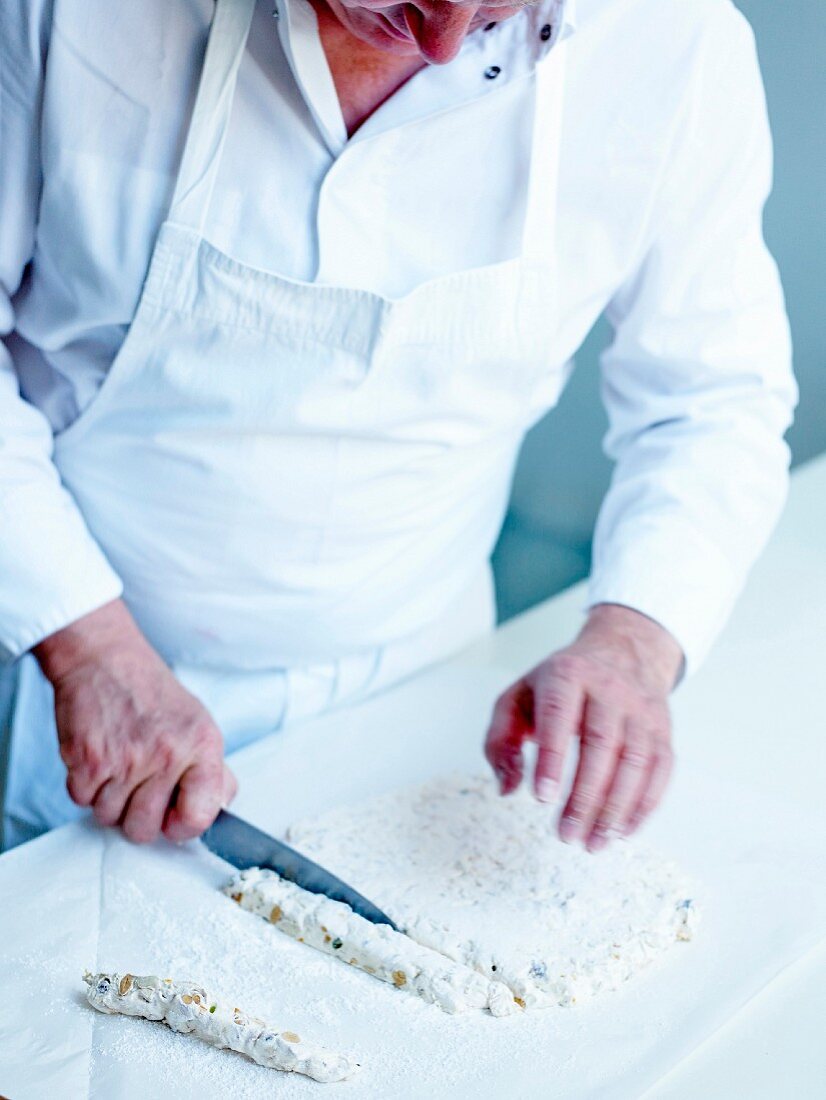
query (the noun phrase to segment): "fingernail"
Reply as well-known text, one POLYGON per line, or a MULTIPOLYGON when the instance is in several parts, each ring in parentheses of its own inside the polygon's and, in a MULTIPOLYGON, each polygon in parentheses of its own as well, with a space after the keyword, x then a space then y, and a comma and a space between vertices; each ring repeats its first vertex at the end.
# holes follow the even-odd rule
POLYGON ((586 847, 589 852, 597 852, 605 848, 609 842, 609 835, 599 832, 591 835, 588 840, 586 847))
POLYGON ((556 799, 558 785, 555 781, 547 777, 543 777, 538 781, 536 789, 536 796, 539 801, 545 803, 553 803, 556 799))
POLYGON ((580 825, 575 819, 568 817, 564 817, 561 821, 559 827, 559 834, 564 843, 570 843, 578 838, 580 831, 580 825))

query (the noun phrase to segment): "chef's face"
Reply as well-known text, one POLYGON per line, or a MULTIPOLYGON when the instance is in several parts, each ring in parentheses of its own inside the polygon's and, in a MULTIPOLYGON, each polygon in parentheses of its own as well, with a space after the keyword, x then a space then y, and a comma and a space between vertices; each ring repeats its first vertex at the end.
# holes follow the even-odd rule
POLYGON ((413 3, 399 3, 395 0, 326 0, 329 7, 343 25, 356 37, 383 51, 401 56, 420 56, 430 64, 445 64, 456 56, 466 35, 477 28, 490 22, 501 22, 539 0, 417 0, 413 3))

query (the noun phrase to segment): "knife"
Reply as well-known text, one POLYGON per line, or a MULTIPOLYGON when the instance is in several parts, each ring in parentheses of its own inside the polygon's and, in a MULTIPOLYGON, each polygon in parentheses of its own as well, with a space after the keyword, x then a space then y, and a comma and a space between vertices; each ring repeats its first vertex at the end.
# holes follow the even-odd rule
POLYGON ((258 829, 237 816, 222 810, 215 821, 201 838, 208 849, 240 870, 258 867, 273 870, 282 878, 310 892, 323 895, 348 905, 359 915, 375 924, 385 924, 399 932, 394 921, 371 902, 347 884, 291 847, 258 829))

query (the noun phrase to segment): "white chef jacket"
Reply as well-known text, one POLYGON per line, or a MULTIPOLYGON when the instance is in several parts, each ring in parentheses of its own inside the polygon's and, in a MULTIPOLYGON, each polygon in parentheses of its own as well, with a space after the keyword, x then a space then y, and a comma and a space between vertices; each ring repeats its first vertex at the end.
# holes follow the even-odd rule
MULTIPOLYGON (((771 144, 752 30, 728 0, 575 0, 544 0, 540 35, 523 13, 469 35, 455 60, 417 73, 348 140, 311 6, 304 0, 261 0, 242 65, 233 116, 205 237, 244 263, 299 279, 362 288, 393 298, 438 275, 511 258, 518 249, 523 212, 512 199, 530 142, 530 75, 538 60, 564 36, 570 38, 560 174, 559 314, 535 322, 555 325, 559 351, 570 358, 604 309, 616 334, 602 361, 614 478, 597 523, 589 602, 625 603, 663 624, 683 647, 689 671, 700 664, 783 506, 789 455, 782 438, 796 401, 782 288, 761 232, 761 210, 771 184, 771 144), (462 138, 448 147, 428 141, 428 120, 463 111, 462 138)), ((51 461, 52 439, 92 401, 131 321, 159 227, 168 209, 213 7, 211 0, 143 0, 138 6, 102 0, 4 0, 0 8, 0 336, 0 646, 12 659, 55 630, 121 594, 121 582, 90 533, 51 461)))

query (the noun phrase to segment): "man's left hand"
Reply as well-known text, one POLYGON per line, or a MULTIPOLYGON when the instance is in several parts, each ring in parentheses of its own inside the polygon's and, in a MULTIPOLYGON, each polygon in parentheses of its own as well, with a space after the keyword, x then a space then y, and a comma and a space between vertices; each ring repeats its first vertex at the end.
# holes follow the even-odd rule
POLYGON ((559 822, 559 836, 566 841, 583 840, 590 852, 605 847, 612 835, 630 836, 659 803, 670 776, 673 760, 668 698, 682 666, 683 654, 678 644, 664 628, 639 612, 618 605, 602 604, 591 609, 586 624, 573 644, 549 657, 502 694, 496 704, 484 751, 500 782, 502 795, 516 790, 523 778, 522 743, 535 739, 538 749, 533 788, 539 801, 554 802, 560 785, 565 758, 573 740, 579 742, 579 757, 575 777, 559 822))

